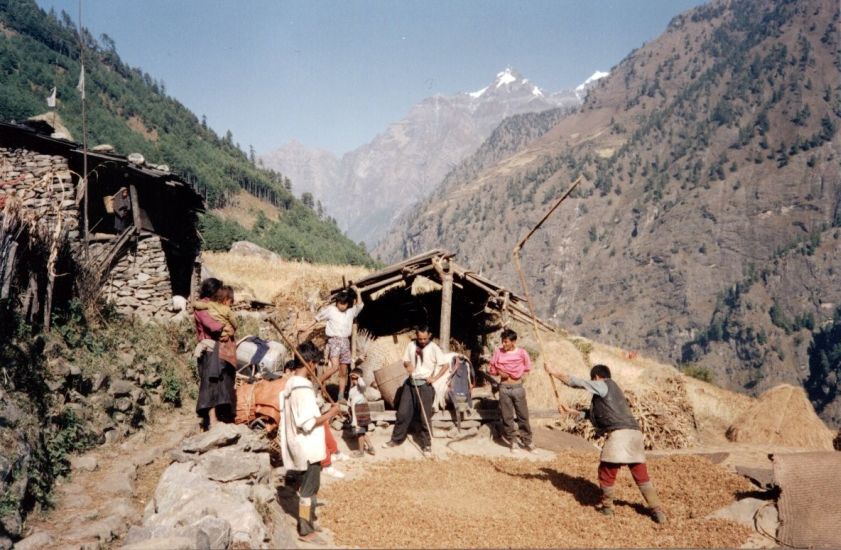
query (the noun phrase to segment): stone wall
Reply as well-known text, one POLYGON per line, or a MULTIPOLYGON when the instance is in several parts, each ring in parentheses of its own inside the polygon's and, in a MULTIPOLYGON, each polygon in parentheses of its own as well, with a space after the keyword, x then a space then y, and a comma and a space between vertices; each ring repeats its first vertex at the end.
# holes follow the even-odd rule
MULTIPOLYGON (((55 155, 44 155, 25 149, 0 148, 0 213, 6 201, 13 197, 22 201, 22 207, 38 221, 39 229, 49 230, 59 215, 74 254, 81 252, 80 211, 75 202, 76 188, 73 174, 70 170, 67 158, 55 155)), ((118 312, 148 318, 168 319, 172 317, 172 289, 168 267, 160 238, 151 234, 141 234, 116 263, 107 277, 102 290, 103 297, 115 305, 118 312)), ((105 258, 112 245, 111 241, 91 243, 91 258, 105 258)))
POLYGON ((79 210, 75 201, 75 187, 67 159, 56 155, 44 155, 24 149, 14 149, 0 148, 0 208, 11 197, 16 197, 22 201, 23 207, 37 217, 39 226, 47 230, 60 213, 69 240, 78 240, 80 235, 79 228, 79 210))
POLYGON ((169 272, 160 237, 141 233, 135 246, 131 245, 128 250, 112 268, 103 287, 102 297, 114 304, 120 313, 150 318, 171 318, 172 291, 169 272))

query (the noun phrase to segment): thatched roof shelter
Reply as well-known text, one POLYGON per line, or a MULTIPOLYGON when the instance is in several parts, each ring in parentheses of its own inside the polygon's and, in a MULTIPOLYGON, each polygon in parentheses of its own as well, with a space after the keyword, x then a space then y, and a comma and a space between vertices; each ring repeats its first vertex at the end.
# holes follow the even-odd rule
MULTIPOLYGON (((482 337, 498 330, 515 320, 531 323, 532 318, 526 301, 506 288, 456 263, 453 254, 443 249, 434 249, 382 269, 357 281, 347 281, 348 287, 352 284, 359 288, 367 304, 358 320, 359 327, 376 336, 394 335, 410 329, 417 324, 427 323, 437 334, 442 348, 449 349, 451 337, 467 348, 475 349, 482 337)), ((534 319, 543 329, 554 331, 552 327, 539 319, 534 319)), ((340 288, 332 291, 334 295, 344 289, 340 288)))

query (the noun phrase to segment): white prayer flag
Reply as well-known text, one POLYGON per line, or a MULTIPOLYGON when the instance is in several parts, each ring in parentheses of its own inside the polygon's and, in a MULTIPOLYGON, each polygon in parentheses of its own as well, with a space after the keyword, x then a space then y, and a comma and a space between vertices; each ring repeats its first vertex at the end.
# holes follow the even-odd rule
POLYGON ((81 99, 85 100, 85 72, 84 65, 81 65, 81 69, 78 83, 76 89, 81 93, 81 99))
POLYGON ((50 96, 46 99, 48 107, 52 108, 56 108, 57 91, 56 87, 53 87, 50 96))

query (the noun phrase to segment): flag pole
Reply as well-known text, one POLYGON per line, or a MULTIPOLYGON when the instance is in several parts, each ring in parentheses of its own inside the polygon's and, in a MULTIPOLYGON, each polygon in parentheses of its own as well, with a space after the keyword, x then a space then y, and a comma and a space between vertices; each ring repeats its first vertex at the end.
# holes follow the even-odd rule
POLYGON ((83 178, 82 187, 83 197, 84 243, 85 257, 88 258, 89 254, 89 230, 88 207, 89 202, 88 183, 88 162, 87 139, 85 76, 85 71, 84 56, 85 52, 82 19, 82 0, 79 0, 79 25, 80 61, 81 69, 79 85, 81 98, 82 133, 83 155, 83 169, 82 174, 83 178))

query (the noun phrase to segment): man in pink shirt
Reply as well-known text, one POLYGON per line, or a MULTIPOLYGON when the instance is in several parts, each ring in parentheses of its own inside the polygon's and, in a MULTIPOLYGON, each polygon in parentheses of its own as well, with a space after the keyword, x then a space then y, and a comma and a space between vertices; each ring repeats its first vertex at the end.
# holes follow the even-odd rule
POLYGON ((523 380, 531 370, 531 362, 528 354, 524 349, 516 347, 517 333, 510 329, 504 329, 501 334, 501 346, 494 351, 489 368, 490 375, 500 376, 499 397, 500 412, 503 422, 503 430, 504 438, 511 447, 512 452, 518 451, 517 446, 518 439, 520 447, 533 452, 532 433, 529 422, 528 408, 523 380))

